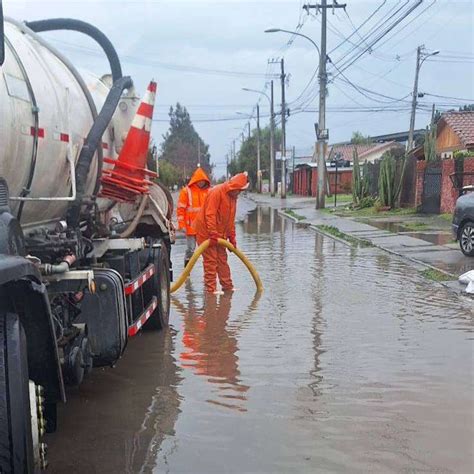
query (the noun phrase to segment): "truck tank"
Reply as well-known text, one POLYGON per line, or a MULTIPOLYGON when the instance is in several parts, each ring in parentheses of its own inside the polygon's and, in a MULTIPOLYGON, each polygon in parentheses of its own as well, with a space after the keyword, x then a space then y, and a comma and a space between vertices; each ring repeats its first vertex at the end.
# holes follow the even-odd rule
MULTIPOLYGON (((62 55, 26 26, 11 19, 5 19, 5 62, 1 68, 0 85, 0 175, 6 179, 10 190, 12 211, 17 214, 24 229, 35 227, 63 219, 69 206, 74 199, 75 186, 74 171, 84 141, 109 92, 112 82, 111 76, 98 77, 88 72, 78 72, 62 55)), ((110 123, 102 137, 102 153, 104 157, 116 158, 120 150, 139 103, 139 99, 132 88, 124 93, 110 123)), ((160 204, 160 212, 156 213, 149 205, 143 215, 157 215, 160 227, 165 231, 166 227, 161 215, 169 215, 169 201, 164 190, 158 187, 153 187, 154 202, 160 204)), ((85 195, 94 195, 102 172, 102 165, 96 152, 92 161, 85 186, 85 195)), ((127 221, 135 206, 116 204, 112 214, 115 220, 121 216, 127 221)), ((98 199, 99 210, 111 209, 114 203, 105 199, 98 199)))

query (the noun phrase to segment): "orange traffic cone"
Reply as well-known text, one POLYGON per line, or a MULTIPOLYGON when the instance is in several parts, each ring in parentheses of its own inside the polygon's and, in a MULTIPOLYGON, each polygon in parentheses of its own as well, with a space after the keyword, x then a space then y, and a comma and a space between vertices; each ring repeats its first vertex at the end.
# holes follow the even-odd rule
POLYGON ((146 178, 157 177, 156 173, 146 169, 146 162, 150 139, 150 135, 157 84, 152 81, 149 85, 146 93, 137 111, 126 138, 122 149, 117 160, 110 158, 104 158, 104 162, 115 165, 110 169, 104 169, 101 178, 102 187, 99 196, 122 202, 134 201, 137 195, 148 194, 151 182, 146 178))

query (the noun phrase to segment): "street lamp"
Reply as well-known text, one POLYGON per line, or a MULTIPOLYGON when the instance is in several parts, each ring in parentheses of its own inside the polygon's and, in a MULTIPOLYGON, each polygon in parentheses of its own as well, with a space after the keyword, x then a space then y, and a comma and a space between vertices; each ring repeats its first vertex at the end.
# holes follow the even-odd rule
POLYGON ((321 53, 319 48, 317 44, 308 36, 301 33, 284 29, 273 28, 265 30, 265 33, 274 33, 281 32, 298 36, 302 37, 306 39, 311 42, 318 52, 318 55, 321 56, 321 53))
MULTIPOLYGON (((269 102, 270 108, 270 190, 271 196, 275 196, 275 183, 274 176, 275 172, 274 137, 274 117, 273 94, 273 81, 271 81, 271 91, 270 98, 265 92, 254 89, 246 88, 242 88, 243 91, 252 92, 266 97, 269 102)), ((262 180, 261 161, 260 138, 260 115, 259 106, 257 103, 257 189, 258 193, 262 193, 262 180)))
POLYGON ((308 36, 295 31, 275 28, 265 30, 265 33, 274 33, 281 32, 301 37, 306 39, 314 46, 318 53, 319 61, 319 81, 320 85, 319 96, 319 122, 316 130, 317 136, 317 140, 315 146, 317 152, 318 190, 318 195, 316 205, 317 208, 325 208, 326 179, 325 152, 325 143, 328 138, 328 132, 326 129, 325 120, 326 98, 326 86, 327 82, 326 67, 326 54, 325 43, 323 49, 325 54, 321 54, 321 51, 317 44, 308 36))

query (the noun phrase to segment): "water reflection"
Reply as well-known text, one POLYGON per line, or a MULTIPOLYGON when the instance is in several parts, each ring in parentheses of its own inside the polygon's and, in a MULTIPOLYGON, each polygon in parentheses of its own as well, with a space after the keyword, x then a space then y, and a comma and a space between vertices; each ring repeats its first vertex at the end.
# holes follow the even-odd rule
POLYGON ((258 206, 255 210, 247 215, 243 223, 243 227, 246 234, 274 234, 276 226, 280 221, 285 222, 285 219, 281 219, 276 209, 258 206))
MULTIPOLYGON (((242 324, 230 324, 229 320, 232 304, 233 292, 218 296, 214 295, 206 295, 202 301, 202 306, 199 305, 198 300, 191 283, 187 281, 186 288, 186 301, 182 302, 173 298, 173 303, 183 317, 183 324, 182 339, 183 349, 179 355, 181 366, 191 370, 194 374, 205 378, 213 387, 212 391, 213 397, 205 400, 209 403, 240 411, 246 411, 245 405, 246 397, 249 386, 242 383, 240 377, 238 350, 238 335, 242 327, 242 324)), ((246 312, 247 316, 255 309, 256 305, 255 299, 246 312)))
POLYGON ((311 328, 311 333, 313 337, 314 364, 310 371, 311 381, 308 385, 316 397, 320 394, 323 377, 321 371, 320 358, 324 351, 322 348, 322 331, 324 326, 323 313, 324 277, 324 266, 323 237, 321 234, 316 233, 314 239, 314 262, 312 266, 312 272, 311 293, 314 307, 314 311, 311 328))
POLYGON ((50 448, 48 455, 50 465, 48 473, 128 473, 151 472, 154 466, 163 442, 168 438, 174 438, 176 421, 181 410, 182 399, 177 390, 182 381, 181 370, 174 357, 175 349, 174 332, 170 329, 159 333, 147 331, 141 333, 129 341, 126 354, 115 368, 95 369, 81 387, 68 389, 68 404, 58 405, 59 429, 57 433, 48 435, 47 442, 50 448))

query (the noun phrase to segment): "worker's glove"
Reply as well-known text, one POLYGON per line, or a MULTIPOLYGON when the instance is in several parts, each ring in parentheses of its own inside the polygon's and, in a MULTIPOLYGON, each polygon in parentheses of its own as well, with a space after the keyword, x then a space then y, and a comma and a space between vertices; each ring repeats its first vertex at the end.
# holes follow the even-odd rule
POLYGON ((236 248, 237 248, 237 246, 236 237, 234 236, 229 236, 228 239, 231 244, 236 248))
POLYGON ((210 237, 210 246, 213 247, 217 246, 218 244, 218 238, 219 238, 218 234, 211 234, 210 237))

